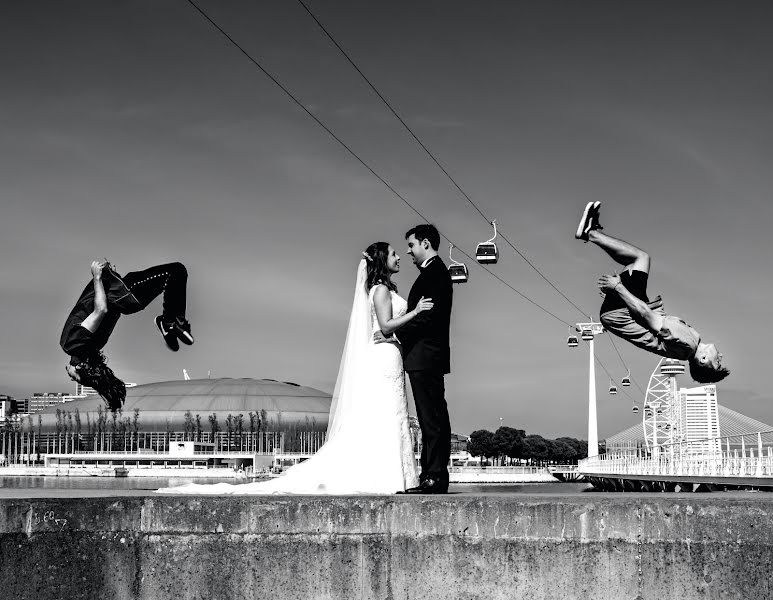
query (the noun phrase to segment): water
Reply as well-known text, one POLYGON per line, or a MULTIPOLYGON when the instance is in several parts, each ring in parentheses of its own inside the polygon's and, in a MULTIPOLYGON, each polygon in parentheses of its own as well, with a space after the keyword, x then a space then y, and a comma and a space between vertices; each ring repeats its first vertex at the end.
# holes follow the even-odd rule
MULTIPOLYGON (((81 477, 5 476, 0 478, 0 498, 90 497, 133 496, 149 494, 160 488, 182 485, 189 483, 211 484, 224 482, 239 485, 248 481, 220 478, 187 478, 181 477, 167 478, 161 477, 145 478, 81 477)), ((584 493, 591 487, 585 483, 555 483, 506 484, 452 484, 448 492, 455 495, 524 494, 547 494, 576 495, 584 493)))

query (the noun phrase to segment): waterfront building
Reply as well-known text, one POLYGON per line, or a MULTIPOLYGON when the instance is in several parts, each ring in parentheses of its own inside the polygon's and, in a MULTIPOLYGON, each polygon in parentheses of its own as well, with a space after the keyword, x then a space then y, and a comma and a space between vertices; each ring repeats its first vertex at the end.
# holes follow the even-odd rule
MULTIPOLYGON (((89 396, 97 396, 98 394, 93 388, 85 386, 77 382, 74 382, 75 386, 75 392, 74 396, 78 398, 89 396)), ((135 383, 125 383, 126 389, 138 386, 135 383)))
POLYGON ((676 441, 683 442, 701 442, 690 444, 691 451, 703 454, 721 450, 721 444, 719 438, 721 434, 718 411, 716 385, 707 385, 693 388, 680 388, 678 392, 678 416, 676 441))
POLYGON ((93 395, 97 395, 97 393, 93 388, 85 386, 78 382, 74 382, 76 391, 75 392, 75 397, 84 397, 93 395))
MULTIPOLYGON (((250 431, 250 413, 261 420, 261 427, 277 430, 296 425, 300 429, 325 431, 327 427, 331 395, 316 389, 291 382, 282 382, 271 379, 231 378, 178 380, 137 385, 127 388, 127 395, 120 420, 133 419, 138 410, 138 430, 145 432, 196 432, 227 431, 230 425, 233 431, 250 431)), ((88 425, 98 423, 100 407, 104 413, 104 403, 98 395, 86 395, 82 397, 69 396, 65 407, 53 404, 41 411, 42 432, 56 431, 56 409, 60 408, 74 415, 77 409, 83 433, 87 432, 88 425)), ((107 422, 112 421, 112 415, 107 412, 107 422)))
POLYGON ((14 399, 7 395, 0 395, 0 425, 6 423, 7 419, 13 414, 13 405, 14 399))
POLYGON ((29 397, 24 399, 17 399, 12 401, 12 411, 16 413, 22 415, 27 415, 30 411, 30 401, 29 397))
POLYGON ((45 393, 34 393, 32 397, 29 400, 28 413, 37 413, 45 411, 49 407, 61 405, 61 404, 71 402, 79 397, 65 392, 47 392, 45 393))

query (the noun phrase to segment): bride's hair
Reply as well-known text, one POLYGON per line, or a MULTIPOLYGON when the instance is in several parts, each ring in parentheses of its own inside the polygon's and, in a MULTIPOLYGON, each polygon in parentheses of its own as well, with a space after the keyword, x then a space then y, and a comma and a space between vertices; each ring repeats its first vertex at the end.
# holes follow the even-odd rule
POLYGON ((367 262, 366 266, 367 272, 366 286, 369 292, 376 284, 382 284, 392 291, 397 292, 397 287, 391 280, 391 274, 387 266, 388 251, 390 246, 385 242, 377 242, 370 245, 363 254, 367 262))

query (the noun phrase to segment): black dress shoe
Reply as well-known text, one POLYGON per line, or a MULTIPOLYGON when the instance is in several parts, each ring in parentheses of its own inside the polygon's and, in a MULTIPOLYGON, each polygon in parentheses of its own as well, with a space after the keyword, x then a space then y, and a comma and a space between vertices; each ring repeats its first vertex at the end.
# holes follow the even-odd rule
POLYGON ((406 489, 404 493, 407 494, 445 494, 448 490, 448 483, 445 483, 437 479, 431 478, 427 478, 416 487, 406 489))

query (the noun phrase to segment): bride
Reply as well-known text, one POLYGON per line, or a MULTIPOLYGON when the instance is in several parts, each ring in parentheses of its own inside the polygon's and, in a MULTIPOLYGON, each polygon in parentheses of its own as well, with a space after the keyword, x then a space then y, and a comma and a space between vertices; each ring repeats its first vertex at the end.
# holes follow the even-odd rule
POLYGON ((422 298, 414 311, 407 312, 407 301, 399 296, 390 276, 399 272, 400 258, 392 247, 384 242, 376 242, 367 248, 359 264, 353 302, 346 339, 332 401, 326 442, 313 457, 293 467, 276 479, 238 485, 224 484, 206 485, 196 484, 160 489, 160 493, 175 494, 391 494, 419 485, 408 421, 405 376, 399 344, 392 334, 423 311, 433 308, 432 300, 422 298), (373 333, 378 330, 391 339, 390 343, 373 343, 373 333))

